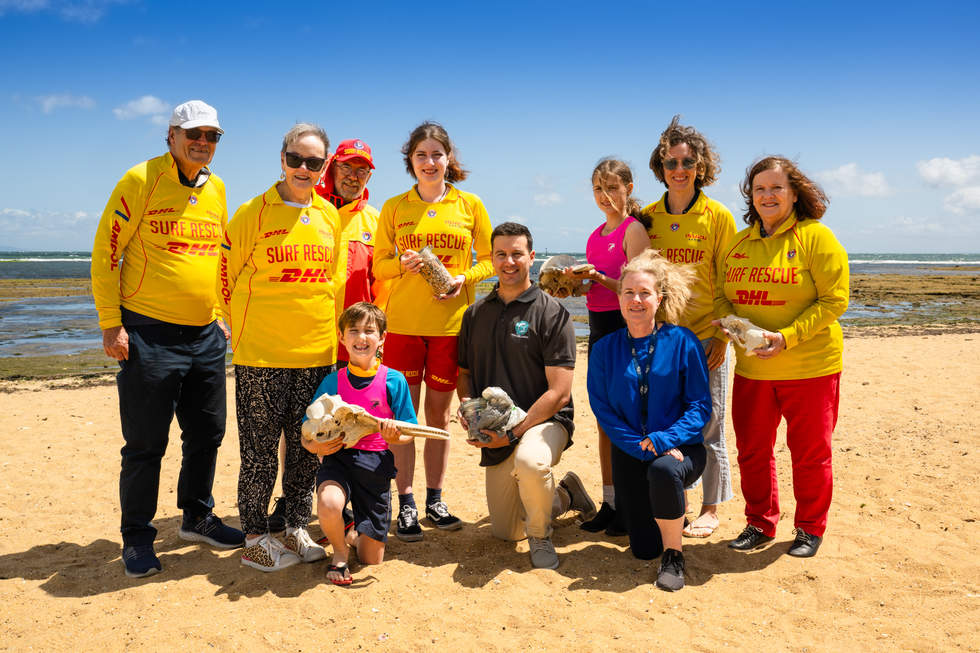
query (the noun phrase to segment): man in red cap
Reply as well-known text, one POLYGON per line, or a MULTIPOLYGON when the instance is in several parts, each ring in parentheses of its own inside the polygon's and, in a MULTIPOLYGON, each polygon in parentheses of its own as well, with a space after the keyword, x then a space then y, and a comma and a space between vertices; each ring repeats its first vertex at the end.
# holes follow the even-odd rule
MULTIPOLYGON (((341 232, 337 252, 337 272, 335 276, 343 285, 337 289, 336 313, 338 319, 344 309, 359 301, 373 302, 383 308, 385 297, 382 283, 375 280, 371 270, 379 211, 368 204, 368 191, 366 187, 374 168, 370 147, 363 140, 354 139, 341 142, 332 157, 327 170, 315 191, 337 208, 341 221, 341 232)), ((345 365, 349 355, 341 343, 338 353, 338 365, 345 365)))

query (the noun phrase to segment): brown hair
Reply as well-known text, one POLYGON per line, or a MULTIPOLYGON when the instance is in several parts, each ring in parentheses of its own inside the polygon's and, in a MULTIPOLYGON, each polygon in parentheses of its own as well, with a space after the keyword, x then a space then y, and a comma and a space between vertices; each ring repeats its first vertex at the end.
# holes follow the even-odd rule
POLYGON ((691 286, 698 275, 688 266, 683 266, 672 263, 659 254, 659 250, 647 250, 643 251, 626 264, 620 276, 619 285, 621 294, 623 281, 631 273, 647 273, 655 279, 657 292, 661 295, 661 302, 657 312, 657 317, 676 324, 683 314, 692 293, 691 286))
POLYGON ((459 163, 455 148, 446 131, 440 124, 434 122, 426 121, 414 129, 411 133, 408 140, 401 149, 406 167, 407 172, 415 179, 415 174, 411 159, 413 153, 421 142, 430 138, 437 141, 444 147, 449 159, 445 176, 445 181, 451 183, 465 180, 469 174, 467 170, 463 169, 459 163))
POLYGON ((825 213, 829 199, 820 186, 805 175, 793 161, 781 156, 768 156, 757 161, 747 169, 746 176, 741 185, 740 190, 747 207, 743 217, 746 224, 751 225, 762 221, 753 204, 752 187, 755 176, 767 170, 781 169, 787 176, 791 187, 797 194, 797 199, 794 205, 798 220, 812 219, 819 220, 825 213))
POLYGON ((341 315, 338 322, 338 327, 342 335, 348 327, 357 325, 366 320, 373 320, 378 329, 379 333, 383 335, 386 331, 387 325, 387 321, 385 313, 378 307, 368 302, 361 301, 354 304, 345 309, 341 315))
POLYGON ((658 144, 652 152, 649 163, 649 167, 657 179, 666 186, 663 164, 664 158, 668 155, 668 151, 671 147, 681 144, 687 144, 697 160, 696 171, 695 188, 699 190, 714 183, 721 171, 720 158, 711 145, 703 135, 692 127, 679 124, 680 115, 675 115, 669 125, 662 133, 658 144))
MULTIPOLYGON (((633 183, 633 176, 631 168, 626 162, 610 157, 605 157, 599 160, 592 173, 591 180, 594 185, 598 177, 604 178, 608 176, 615 176, 626 186, 633 183)), ((643 214, 640 201, 629 194, 626 205, 626 214, 635 218, 646 228, 652 227, 650 217, 643 214)))

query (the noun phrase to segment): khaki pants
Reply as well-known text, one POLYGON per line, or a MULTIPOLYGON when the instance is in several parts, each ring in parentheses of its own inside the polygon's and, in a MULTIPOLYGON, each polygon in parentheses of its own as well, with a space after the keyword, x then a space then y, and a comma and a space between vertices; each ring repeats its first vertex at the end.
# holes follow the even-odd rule
POLYGON ((512 454, 505 460, 497 465, 486 468, 486 490, 492 536, 511 541, 521 540, 526 536, 541 538, 550 537, 552 531, 551 522, 554 515, 560 512, 556 495, 552 467, 558 463, 568 440, 568 433, 557 422, 549 421, 533 427, 524 434, 512 454))

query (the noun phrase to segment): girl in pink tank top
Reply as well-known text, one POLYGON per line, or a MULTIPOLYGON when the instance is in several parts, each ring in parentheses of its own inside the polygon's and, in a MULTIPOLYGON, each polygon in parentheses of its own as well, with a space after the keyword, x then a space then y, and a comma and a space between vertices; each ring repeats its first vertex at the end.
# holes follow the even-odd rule
MULTIPOLYGON (((586 259, 595 268, 587 273, 591 283, 586 299, 590 329, 588 348, 590 354, 595 341, 626 326, 619 308, 617 292, 622 269, 631 259, 649 247, 650 241, 646 230, 650 219, 642 214, 640 203, 631 195, 633 188, 632 173, 627 163, 606 157, 597 164, 591 176, 595 202, 606 218, 589 237, 586 247, 586 259)), ((622 535, 626 532, 621 520, 616 518, 611 459, 611 442, 597 423, 599 438, 599 454, 603 491, 603 501, 596 517, 580 526, 591 533, 603 530, 610 535, 622 535)))

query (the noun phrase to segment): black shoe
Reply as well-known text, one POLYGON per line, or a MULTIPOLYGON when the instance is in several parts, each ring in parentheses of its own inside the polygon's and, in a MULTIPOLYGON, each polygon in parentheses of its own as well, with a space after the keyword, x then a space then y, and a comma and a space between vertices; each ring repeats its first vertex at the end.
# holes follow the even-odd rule
POLYGON ((418 519, 418 513, 415 506, 407 505, 402 505, 397 520, 396 535, 401 541, 410 542, 420 541, 423 536, 422 532, 418 519))
POLYGON ((212 512, 196 522, 185 517, 183 524, 178 532, 180 538, 187 541, 203 542, 220 549, 231 549, 244 546, 245 537, 242 531, 226 525, 216 516, 212 512))
POLYGON ((627 535, 628 531, 623 522, 624 516, 622 512, 617 511, 611 523, 606 528, 604 532, 607 536, 614 537, 619 537, 627 535))
POLYGON ((822 542, 822 537, 810 534, 801 529, 797 528, 795 531, 795 539, 788 551, 789 555, 802 558, 813 557, 816 553, 822 542))
POLYGON ((123 547, 122 558, 125 568, 125 573, 128 577, 137 578, 146 577, 158 573, 162 570, 162 566, 154 551, 153 544, 147 544, 143 545, 131 545, 123 547))
POLYGON ((616 516, 616 511, 607 502, 603 501, 598 512, 591 520, 583 522, 579 527, 583 530, 595 533, 605 530, 614 520, 616 516))
POLYGON ((661 562, 656 583, 657 587, 667 591, 677 591, 683 588, 685 584, 684 578, 685 562, 682 552, 674 549, 666 549, 661 557, 661 562))
POLYGON ((274 533, 286 530, 286 509, 284 497, 276 497, 273 511, 268 515, 267 522, 268 531, 274 533))
POLYGON ((463 526, 461 520, 450 513, 446 504, 441 501, 426 505, 426 517, 430 520, 441 530, 447 530, 451 531, 460 529, 463 526))
POLYGON ((351 530, 354 526, 354 515, 353 510, 345 506, 342 512, 342 517, 344 524, 344 530, 345 534, 351 530))
POLYGON ((747 551, 757 548, 773 540, 774 537, 767 536, 758 528, 751 525, 747 525, 737 538, 729 543, 728 547, 736 550, 747 551))

